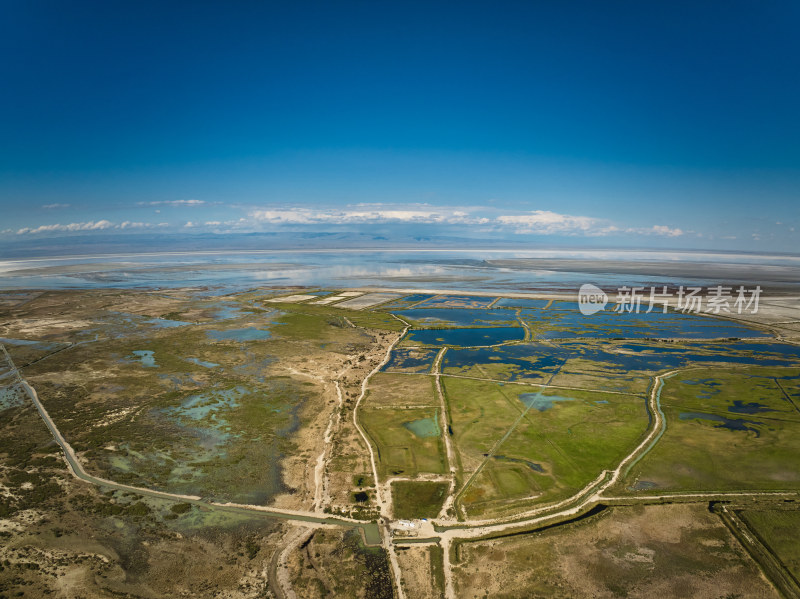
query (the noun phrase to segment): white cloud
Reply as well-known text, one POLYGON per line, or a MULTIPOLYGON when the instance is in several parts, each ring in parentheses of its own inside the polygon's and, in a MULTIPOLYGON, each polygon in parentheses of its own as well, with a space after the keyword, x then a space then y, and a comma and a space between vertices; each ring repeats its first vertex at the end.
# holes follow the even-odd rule
POLYGON ((561 234, 605 234, 607 228, 600 220, 591 217, 560 214, 551 211, 537 210, 531 212, 514 215, 504 215, 497 217, 496 221, 502 225, 514 227, 516 233, 561 234))
POLYGON ((436 207, 424 204, 407 207, 395 207, 378 204, 360 204, 344 209, 278 208, 253 209, 249 214, 251 222, 278 225, 287 225, 397 223, 457 225, 485 225, 497 230, 509 229, 518 234, 602 236, 618 234, 652 235, 675 237, 686 234, 682 229, 659 225, 639 228, 623 227, 595 217, 564 214, 546 210, 539 210, 510 214, 490 215, 497 210, 493 208, 452 208, 436 207))
POLYGON ((99 221, 92 221, 81 223, 42 225, 38 227, 32 228, 27 227, 17 230, 17 234, 32 234, 52 232, 64 232, 87 231, 105 230, 114 227, 113 223, 107 220, 101 220, 99 221))
POLYGON ((271 223, 309 224, 315 222, 319 222, 314 220, 312 212, 307 210, 255 210, 250 213, 251 218, 257 221, 271 223))
MULTIPOLYGON (((279 206, 252 207, 246 218, 211 220, 190 220, 177 224, 126 221, 116 224, 103 220, 79 223, 44 225, 19 229, 17 234, 28 234, 54 232, 95 231, 113 228, 119 230, 133 231, 169 227, 186 230, 212 230, 230 233, 262 230, 266 227, 365 225, 391 225, 396 224, 462 227, 467 235, 470 230, 505 234, 579 236, 590 237, 631 235, 675 238, 684 235, 700 235, 694 231, 663 225, 654 225, 646 227, 629 227, 621 223, 585 215, 565 214, 547 210, 521 211, 504 210, 495 206, 438 206, 422 203, 406 205, 373 203, 346 206, 342 208, 322 208, 279 206)), ((207 203, 200 200, 177 200, 171 201, 150 202, 146 204, 194 205, 207 203)))
POLYGON ((662 225, 654 225, 650 228, 640 228, 628 229, 629 232, 645 235, 655 235, 671 237, 683 236, 684 232, 681 228, 672 228, 662 225))
POLYGON ((429 224, 433 223, 452 224, 476 224, 487 223, 490 219, 471 217, 466 211, 440 208, 415 207, 417 208, 383 208, 338 210, 297 208, 293 209, 260 209, 252 210, 249 214, 250 218, 258 222, 273 224, 348 224, 371 223, 410 223, 429 224))
POLYGON ((123 229, 135 229, 150 228, 154 226, 154 225, 150 223, 138 222, 124 221, 124 222, 116 226, 116 228, 123 229))
MULTIPOLYGON (((138 230, 169 226, 168 223, 160 223, 156 224, 144 222, 125 221, 119 224, 115 224, 107 220, 101 220, 78 223, 43 225, 36 227, 27 227, 16 230, 17 235, 47 233, 68 232, 101 231, 110 229, 125 230, 138 230)), ((2 232, 7 233, 13 232, 11 229, 2 232)))
POLYGON ((680 236, 684 234, 683 230, 679 228, 671 228, 667 226, 659 225, 654 225, 652 228, 653 233, 659 235, 674 237, 680 236))
POLYGON ((65 203, 55 203, 51 204, 47 204, 40 207, 43 209, 49 210, 52 209, 63 209, 68 208, 72 205, 65 203))
POLYGON ((157 206, 161 205, 184 206, 195 206, 204 205, 208 202, 201 200, 191 199, 186 200, 171 200, 144 202, 138 202, 138 205, 145 206, 157 206))

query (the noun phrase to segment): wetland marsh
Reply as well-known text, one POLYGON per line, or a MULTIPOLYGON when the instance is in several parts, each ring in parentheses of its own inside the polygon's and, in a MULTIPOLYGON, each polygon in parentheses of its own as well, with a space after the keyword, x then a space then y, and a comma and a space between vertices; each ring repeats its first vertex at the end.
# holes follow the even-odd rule
MULTIPOLYGON (((281 288, 222 294, 199 290, 70 292, 69 301, 56 295, 27 296, 0 331, 8 351, 91 476, 164 495, 133 501, 114 497, 116 518, 129 513, 150 514, 155 526, 168 526, 190 535, 217 525, 232 532, 249 521, 253 512, 310 523, 327 522, 363 529, 367 545, 344 533, 352 566, 373 564, 376 588, 387 590, 385 575, 410 559, 400 540, 413 544, 418 526, 428 532, 431 520, 446 525, 432 538, 468 544, 473 533, 561 503, 598 501, 584 491, 635 454, 609 491, 630 501, 703 492, 800 492, 794 440, 800 423, 800 346, 769 335, 768 329, 708 316, 696 317, 675 312, 632 315, 607 314, 585 320, 565 301, 465 294, 349 292, 345 290, 281 288), (413 522, 395 542, 374 523, 388 513, 390 532, 400 517, 413 522), (644 452, 639 449, 652 430, 655 407, 662 411, 666 428, 644 452), (655 396, 652 381, 669 371, 677 371, 655 396), (47 320, 54 304, 71 315, 67 320, 47 320)), ((310 584, 296 570, 310 557, 302 548, 317 544, 322 562, 337 536, 317 531, 300 544, 300 553, 274 554, 297 589, 310 584)), ((9 364, 0 369, 0 412, 34 416, 9 364)), ((431 584, 447 587, 434 571, 459 573, 451 554, 429 550, 431 584)), ((342 570, 336 583, 328 572, 315 575, 321 585, 354 584, 342 570)), ((295 538, 277 526, 276 538, 295 538)))

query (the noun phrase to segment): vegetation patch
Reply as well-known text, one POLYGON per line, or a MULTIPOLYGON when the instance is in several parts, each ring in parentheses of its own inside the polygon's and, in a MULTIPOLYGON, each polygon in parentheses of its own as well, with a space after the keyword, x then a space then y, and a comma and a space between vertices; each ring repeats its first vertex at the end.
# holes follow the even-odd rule
POLYGON ((764 544, 777 558, 796 580, 800 580, 800 543, 798 543, 798 531, 800 531, 800 510, 778 509, 768 510, 745 509, 736 512, 755 533, 764 544))
POLYGON ((396 518, 408 519, 435 518, 438 514, 444 502, 449 486, 448 482, 424 481, 394 481, 391 485, 393 504, 393 511, 396 518))
POLYGON ((797 468, 797 456, 800 451, 800 416, 782 386, 799 374, 798 368, 739 368, 735 370, 693 370, 666 380, 661 396, 662 408, 666 416, 667 430, 654 448, 632 468, 621 491, 640 494, 695 490, 723 491, 771 489, 780 490, 800 488, 800 473, 797 468), (644 488, 636 485, 639 480, 654 483, 644 488), (742 414, 742 408, 746 411, 765 410, 748 414, 742 414))
POLYGON ((443 441, 440 435, 417 434, 408 428, 406 424, 421 421, 434 420, 436 416, 436 408, 387 408, 383 409, 362 409, 359 413, 360 421, 374 443, 381 473, 386 476, 413 476, 419 473, 444 473, 445 469, 443 441))

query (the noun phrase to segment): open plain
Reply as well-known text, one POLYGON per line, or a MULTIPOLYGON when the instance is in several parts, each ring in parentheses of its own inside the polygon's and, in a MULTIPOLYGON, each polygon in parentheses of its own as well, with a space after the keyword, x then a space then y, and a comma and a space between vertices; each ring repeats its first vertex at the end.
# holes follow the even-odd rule
POLYGON ((560 295, 447 293, 436 289, 398 290, 274 287, 232 292, 218 289, 31 291, 2 294, 0 306, 0 519, 0 595, 18 596, 375 597, 756 597, 798 596, 796 536, 800 501, 800 334, 795 330, 800 304, 790 299, 764 303, 759 318, 668 312, 582 316, 571 299, 560 295))

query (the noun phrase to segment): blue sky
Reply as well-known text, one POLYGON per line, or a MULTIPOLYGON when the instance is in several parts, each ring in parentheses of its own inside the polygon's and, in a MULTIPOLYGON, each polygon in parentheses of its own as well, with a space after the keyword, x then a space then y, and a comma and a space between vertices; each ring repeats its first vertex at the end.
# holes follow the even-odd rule
POLYGON ((797 251, 800 207, 800 5, 793 1, 756 3, 526 2, 475 3, 411 2, 63 3, 5 2, 0 23, 0 78, 0 241, 104 232, 187 234, 213 232, 229 235, 257 231, 355 231, 389 235, 403 232, 577 245, 797 251))

